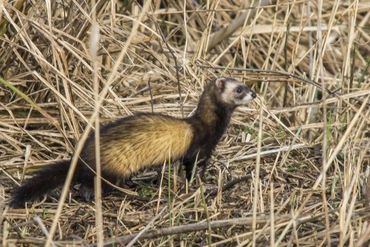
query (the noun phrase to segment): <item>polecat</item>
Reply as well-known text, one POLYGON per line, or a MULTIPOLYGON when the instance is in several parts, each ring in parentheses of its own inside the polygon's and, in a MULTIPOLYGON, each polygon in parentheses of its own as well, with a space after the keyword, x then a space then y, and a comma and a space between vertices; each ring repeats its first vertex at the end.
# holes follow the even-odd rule
MULTIPOLYGON (((204 168, 213 150, 223 134, 229 123, 232 113, 237 106, 245 104, 255 98, 256 94, 241 82, 231 78, 218 78, 207 84, 200 98, 196 111, 191 117, 180 119, 160 114, 142 113, 120 119, 101 127, 100 134, 100 144, 102 177, 111 181, 120 178, 126 178, 144 168, 181 160, 185 168, 187 180, 191 180, 194 163, 204 168)), ((70 160, 63 160, 42 169, 34 176, 16 189, 10 203, 10 207, 23 207, 25 202, 34 200, 63 184, 69 169, 70 160)), ((92 188, 94 183, 95 151, 94 133, 91 133, 86 142, 80 155, 74 176, 73 183, 92 188)))

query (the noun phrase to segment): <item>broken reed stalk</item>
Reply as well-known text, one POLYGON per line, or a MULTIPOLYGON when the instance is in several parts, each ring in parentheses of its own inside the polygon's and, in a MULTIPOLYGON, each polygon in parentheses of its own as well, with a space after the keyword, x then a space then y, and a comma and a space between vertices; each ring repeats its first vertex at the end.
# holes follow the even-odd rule
MULTIPOLYGON (((256 217, 246 217, 236 218, 225 220, 218 220, 177 226, 147 231, 142 234, 141 233, 135 233, 125 236, 115 238, 104 242, 104 246, 113 246, 116 244, 126 244, 134 239, 139 240, 147 239, 158 238, 164 237, 170 235, 184 234, 192 232, 204 231, 208 229, 225 228, 229 228, 235 226, 242 226, 246 227, 251 228, 254 221, 258 224, 270 224, 270 220, 269 216, 260 216, 256 217)), ((309 221, 323 217, 323 214, 319 215, 303 215, 295 219, 296 224, 302 224, 309 221)), ((292 215, 281 215, 275 224, 281 227, 287 224, 292 215)), ((96 247, 97 245, 93 244, 86 247, 96 247)), ((329 213, 334 214, 333 210, 329 213)))

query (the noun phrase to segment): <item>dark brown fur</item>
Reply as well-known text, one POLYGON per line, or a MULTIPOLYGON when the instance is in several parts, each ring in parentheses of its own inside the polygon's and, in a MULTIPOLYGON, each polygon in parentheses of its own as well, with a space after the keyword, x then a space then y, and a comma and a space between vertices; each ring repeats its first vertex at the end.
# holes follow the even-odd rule
MULTIPOLYGON (((225 103, 223 96, 232 99, 242 100, 248 93, 252 99, 256 95, 245 86, 238 82, 238 86, 243 90, 237 94, 232 86, 228 95, 224 95, 226 88, 237 81, 230 78, 222 78, 207 84, 201 96, 195 113, 190 118, 179 119, 159 114, 142 113, 115 121, 102 127, 100 132, 101 148, 102 174, 104 178, 113 181, 118 178, 126 178, 144 168, 162 164, 169 161, 181 160, 186 169, 186 179, 191 180, 194 164, 202 167, 202 173, 204 173, 206 164, 216 146, 229 124, 232 113, 237 105, 233 103, 225 103), (169 153, 168 159, 164 154, 169 153)), ((15 191, 10 203, 11 207, 23 207, 25 202, 34 200, 63 183, 68 172, 70 161, 61 161, 40 171, 15 191)), ((94 134, 92 133, 84 145, 74 177, 74 183, 81 183, 82 187, 93 188, 95 161, 95 151, 94 134)))

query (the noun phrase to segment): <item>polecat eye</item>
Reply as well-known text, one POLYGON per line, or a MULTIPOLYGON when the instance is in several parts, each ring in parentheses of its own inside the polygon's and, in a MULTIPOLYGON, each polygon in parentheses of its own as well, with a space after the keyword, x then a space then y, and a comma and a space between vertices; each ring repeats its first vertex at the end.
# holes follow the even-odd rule
POLYGON ((244 87, 240 86, 236 88, 236 93, 237 93, 239 94, 243 92, 243 88, 244 87))

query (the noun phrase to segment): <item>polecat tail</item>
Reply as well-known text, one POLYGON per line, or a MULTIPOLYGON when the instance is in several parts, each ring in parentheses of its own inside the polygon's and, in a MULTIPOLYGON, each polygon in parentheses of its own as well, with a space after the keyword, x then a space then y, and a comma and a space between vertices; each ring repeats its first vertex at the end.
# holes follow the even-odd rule
POLYGON ((25 202, 32 201, 37 199, 60 185, 64 182, 68 172, 70 165, 70 160, 62 160, 56 162, 51 165, 44 168, 37 172, 33 177, 28 180, 13 192, 13 195, 10 201, 9 206, 13 208, 17 208, 24 207, 25 202))

